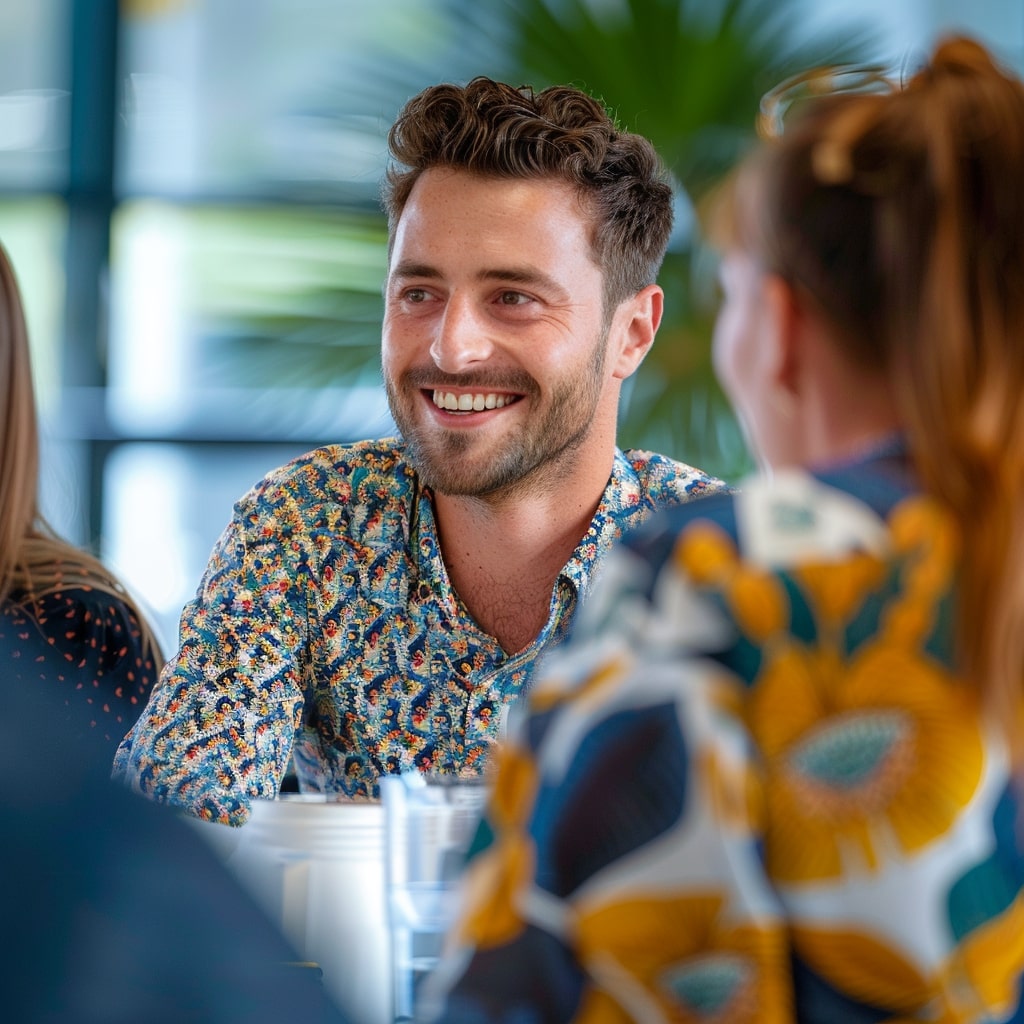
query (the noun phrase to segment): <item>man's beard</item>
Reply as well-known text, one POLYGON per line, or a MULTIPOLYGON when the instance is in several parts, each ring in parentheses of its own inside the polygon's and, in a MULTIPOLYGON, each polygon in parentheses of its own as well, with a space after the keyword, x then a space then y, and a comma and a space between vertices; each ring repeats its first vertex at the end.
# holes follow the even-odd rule
POLYGON ((500 448, 471 457, 471 453, 482 443, 472 430, 449 430, 425 425, 415 412, 422 387, 464 389, 480 393, 503 391, 522 394, 521 402, 535 399, 541 393, 536 381, 522 370, 458 375, 442 374, 435 370, 409 370, 403 375, 400 387, 385 373, 385 384, 390 411, 407 445, 410 459, 424 484, 439 494, 493 498, 515 494, 522 488, 557 487, 555 468, 580 447, 589 433, 602 389, 607 337, 606 330, 598 340, 588 363, 568 379, 555 383, 548 408, 506 437, 500 448))

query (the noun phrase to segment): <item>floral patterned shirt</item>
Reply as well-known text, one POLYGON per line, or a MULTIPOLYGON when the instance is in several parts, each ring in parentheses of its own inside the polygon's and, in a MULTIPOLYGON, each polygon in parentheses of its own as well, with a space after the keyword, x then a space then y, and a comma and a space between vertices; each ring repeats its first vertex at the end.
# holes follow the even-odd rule
POLYGON ((661 513, 611 553, 572 637, 546 664, 499 755, 494 793, 469 859, 459 920, 424 1018, 450 1022, 544 1021, 859 1024, 871 1022, 999 1022, 1024 1020, 1024 856, 1020 780, 1013 779, 1002 734, 980 713, 975 690, 958 677, 952 652, 956 535, 950 520, 916 489, 900 458, 884 458, 817 477, 795 472, 742 486, 737 493, 661 513))
POLYGON ((533 644, 510 656, 475 623, 450 585, 439 546, 431 496, 421 486, 399 439, 320 448, 269 475, 236 505, 234 517, 216 545, 196 598, 182 612, 179 653, 168 665, 141 718, 117 751, 113 773, 139 792, 207 819, 240 825, 248 816, 250 799, 274 797, 293 757, 301 790, 375 797, 377 776, 414 768, 444 774, 479 774, 506 707, 527 685, 537 654, 562 637, 589 585, 599 558, 624 529, 642 521, 655 506, 676 504, 725 485, 683 464, 653 453, 616 451, 612 475, 589 528, 553 587, 549 620, 533 644))

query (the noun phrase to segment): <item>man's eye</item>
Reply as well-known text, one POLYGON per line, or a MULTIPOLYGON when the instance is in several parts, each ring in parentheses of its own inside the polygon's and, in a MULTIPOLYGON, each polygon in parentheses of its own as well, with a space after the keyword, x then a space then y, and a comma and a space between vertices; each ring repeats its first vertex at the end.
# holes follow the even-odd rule
POLYGON ((413 288, 405 291, 404 295, 404 299, 409 302, 416 303, 421 303, 427 299, 427 292, 423 289, 413 288))
POLYGON ((512 306, 525 304, 530 301, 529 297, 521 293, 514 291, 506 291, 501 293, 499 300, 501 304, 512 306))

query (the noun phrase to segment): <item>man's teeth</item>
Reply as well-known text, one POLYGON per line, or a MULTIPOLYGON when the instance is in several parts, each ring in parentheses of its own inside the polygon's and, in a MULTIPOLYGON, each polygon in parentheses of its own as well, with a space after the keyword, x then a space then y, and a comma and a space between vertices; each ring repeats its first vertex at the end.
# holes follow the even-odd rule
POLYGON ((479 394, 463 394, 459 395, 434 389, 433 394, 433 402, 437 407, 451 411, 482 411, 489 409, 501 408, 513 402, 516 396, 508 395, 497 395, 493 393, 479 394))

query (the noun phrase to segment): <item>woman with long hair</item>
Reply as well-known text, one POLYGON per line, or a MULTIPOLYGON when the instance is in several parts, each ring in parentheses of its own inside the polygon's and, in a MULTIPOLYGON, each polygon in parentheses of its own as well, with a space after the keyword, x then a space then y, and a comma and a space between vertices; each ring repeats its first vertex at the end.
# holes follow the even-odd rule
POLYGON ((463 908, 440 979, 444 1020, 808 1022, 1024 1020, 1024 824, 1021 786, 1024 581, 1024 87, 972 39, 941 41, 924 67, 900 84, 866 69, 826 69, 805 74, 767 97, 763 113, 771 131, 722 190, 712 221, 722 252, 723 304, 715 331, 715 367, 766 470, 737 491, 663 513, 617 549, 570 642, 551 660, 503 754, 491 803, 469 862, 463 908))
POLYGON ((120 582, 99 560, 59 538, 43 519, 38 507, 39 435, 26 325, 16 277, 6 253, 0 246, 0 532, 0 686, 34 686, 38 689, 41 704, 66 718, 112 759, 116 746, 144 706, 162 661, 159 647, 141 611, 120 582))

